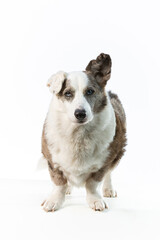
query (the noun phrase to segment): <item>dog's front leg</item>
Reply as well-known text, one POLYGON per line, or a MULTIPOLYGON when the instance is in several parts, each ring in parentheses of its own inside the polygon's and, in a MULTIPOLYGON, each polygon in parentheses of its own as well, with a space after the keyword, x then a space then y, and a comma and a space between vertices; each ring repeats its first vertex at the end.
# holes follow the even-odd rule
POLYGON ((53 183, 53 189, 51 193, 46 200, 42 203, 43 209, 47 212, 52 211, 52 212, 60 208, 62 205, 65 199, 65 195, 67 188, 67 181, 65 177, 64 179, 63 173, 58 169, 54 168, 54 165, 48 161, 49 173, 50 173, 51 179, 53 183))
POLYGON ((87 197, 87 201, 90 207, 96 211, 101 211, 105 209, 106 208, 108 208, 106 203, 105 202, 99 194, 97 190, 97 188, 100 182, 96 181, 92 178, 89 178, 86 183, 86 189, 87 197))
POLYGON ((52 212, 60 208, 62 205, 65 199, 65 195, 67 187, 67 184, 63 185, 57 186, 55 184, 54 188, 51 193, 48 197, 41 205, 42 205, 44 210, 47 212, 52 212))

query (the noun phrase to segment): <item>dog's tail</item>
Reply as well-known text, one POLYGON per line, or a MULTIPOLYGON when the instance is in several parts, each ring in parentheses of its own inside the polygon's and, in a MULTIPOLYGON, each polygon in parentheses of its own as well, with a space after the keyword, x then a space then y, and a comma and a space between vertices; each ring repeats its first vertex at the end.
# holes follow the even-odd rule
POLYGON ((38 161, 36 169, 36 171, 38 171, 46 169, 48 167, 47 160, 43 157, 45 156, 41 156, 41 157, 38 161))

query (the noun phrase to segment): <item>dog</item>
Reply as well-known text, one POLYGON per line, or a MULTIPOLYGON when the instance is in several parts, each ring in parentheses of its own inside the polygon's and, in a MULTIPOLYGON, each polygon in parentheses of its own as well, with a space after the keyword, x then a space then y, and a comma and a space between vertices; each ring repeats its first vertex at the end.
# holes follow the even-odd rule
POLYGON ((72 186, 85 186, 88 205, 93 209, 97 211, 101 211, 108 207, 106 203, 101 196, 98 190, 99 185, 103 180, 103 197, 116 197, 117 193, 113 190, 111 180, 111 172, 119 162, 125 151, 126 141, 126 116, 122 105, 117 95, 107 90, 106 86, 111 74, 111 57, 107 54, 101 53, 95 60, 91 60, 84 71, 72 72, 68 73, 61 71, 51 76, 47 84, 53 96, 48 111, 43 128, 42 139, 42 153, 47 162, 50 175, 54 185, 53 190, 46 200, 42 203, 43 209, 48 212, 57 210, 61 207, 65 199, 65 194, 71 192, 72 186))

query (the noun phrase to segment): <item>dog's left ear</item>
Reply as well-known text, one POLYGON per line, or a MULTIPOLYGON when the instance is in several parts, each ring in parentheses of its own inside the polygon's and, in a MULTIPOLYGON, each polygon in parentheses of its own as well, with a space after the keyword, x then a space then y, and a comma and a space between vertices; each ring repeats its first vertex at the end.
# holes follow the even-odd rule
POLYGON ((64 71, 61 71, 57 72, 58 73, 52 75, 49 79, 47 83, 47 85, 49 88, 51 93, 55 93, 56 94, 60 92, 62 88, 62 86, 67 76, 67 73, 63 72, 64 71))
POLYGON ((86 71, 90 74, 92 74, 97 81, 100 86, 103 87, 105 86, 107 82, 110 78, 111 72, 111 66, 112 64, 110 56, 107 54, 102 53, 95 59, 97 60, 91 60, 86 68, 86 71))

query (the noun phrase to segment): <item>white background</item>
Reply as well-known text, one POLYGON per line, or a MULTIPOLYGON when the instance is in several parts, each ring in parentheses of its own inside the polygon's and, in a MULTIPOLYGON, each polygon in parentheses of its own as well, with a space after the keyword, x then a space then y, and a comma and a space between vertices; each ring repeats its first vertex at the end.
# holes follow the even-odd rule
MULTIPOLYGON (((128 144, 125 156, 114 173, 114 181, 120 197, 115 200, 110 200, 111 210, 102 215, 94 215, 95 219, 92 231, 86 230, 86 225, 84 227, 90 237, 98 237, 99 225, 104 229, 100 231, 101 237, 121 237, 125 239, 148 237, 154 239, 159 239, 158 224, 160 217, 159 203, 160 199, 159 187, 160 179, 159 172, 160 168, 159 145, 160 124, 159 109, 159 90, 160 72, 159 67, 160 45, 160 26, 159 1, 136 0, 132 1, 122 0, 107 1, 103 0, 96 1, 50 0, 15 1, 8 0, 0 2, 0 109, 0 145, 1 153, 0 164, 1 194, 3 195, 2 208, 4 212, 3 218, 10 216, 5 210, 8 205, 12 210, 11 215, 13 219, 22 219, 19 233, 19 222, 15 221, 14 231, 11 239, 21 237, 21 232, 26 231, 26 221, 32 216, 24 214, 30 211, 36 219, 41 217, 38 223, 43 225, 43 216, 47 223, 45 229, 41 228, 40 234, 31 226, 30 231, 34 232, 33 236, 50 237, 51 223, 53 215, 41 215, 41 209, 37 208, 36 216, 35 210, 42 198, 42 193, 46 192, 47 185, 44 179, 49 180, 48 171, 36 172, 37 161, 41 155, 41 135, 43 123, 47 112, 51 96, 46 86, 47 79, 54 73, 60 70, 68 71, 79 70, 84 70, 89 61, 94 58, 102 52, 110 54, 113 63, 111 80, 110 78, 107 88, 118 94, 126 110, 128 131, 128 144), (120 228, 119 223, 124 221, 125 228, 120 228), (24 202, 24 213, 23 215, 20 207, 24 202), (39 196, 31 195, 39 190, 39 196), (104 225, 107 220, 110 227, 104 225), (17 218, 12 216, 18 212, 17 218), (20 187, 22 195, 18 192, 20 187), (106 226, 106 236, 104 230, 106 226)), ((69 205, 68 210, 62 209, 56 215, 60 224, 55 226, 61 231, 61 214, 63 219, 74 219, 81 225, 86 218, 86 224, 94 218, 85 204, 85 211, 82 206, 77 206, 85 192, 80 190, 80 195, 75 206, 69 205), (73 213, 75 207, 77 216, 73 213)), ((67 225, 63 224, 64 229, 72 228, 72 224, 67 225)), ((13 225, 7 221, 5 227, 13 225)), ((79 229, 76 224, 75 234, 79 229)), ((80 231, 84 232, 82 225, 80 231)), ((72 197, 67 201, 73 201, 72 197)), ((77 237, 73 233, 73 238, 77 237)))

